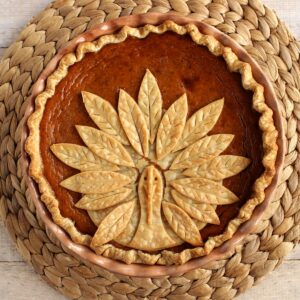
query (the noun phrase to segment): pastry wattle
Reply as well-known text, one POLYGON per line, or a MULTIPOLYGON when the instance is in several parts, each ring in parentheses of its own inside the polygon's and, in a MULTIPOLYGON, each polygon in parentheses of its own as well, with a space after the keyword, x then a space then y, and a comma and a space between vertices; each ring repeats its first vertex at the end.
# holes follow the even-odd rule
POLYGON ((265 199, 264 189, 270 184, 275 173, 275 162, 277 154, 276 133, 271 110, 265 103, 263 87, 253 79, 250 65, 239 60, 230 48, 225 47, 212 36, 203 35, 194 24, 180 26, 170 21, 158 26, 147 25, 140 28, 125 27, 116 34, 103 36, 93 43, 81 43, 75 52, 64 56, 55 72, 49 76, 45 91, 37 96, 35 110, 28 122, 30 133, 25 147, 31 158, 30 174, 39 185, 41 196, 52 215, 54 222, 66 230, 75 242, 89 246, 98 254, 129 263, 160 264, 181 264, 193 258, 209 254, 213 249, 232 237, 240 225, 251 218, 253 209, 265 199))

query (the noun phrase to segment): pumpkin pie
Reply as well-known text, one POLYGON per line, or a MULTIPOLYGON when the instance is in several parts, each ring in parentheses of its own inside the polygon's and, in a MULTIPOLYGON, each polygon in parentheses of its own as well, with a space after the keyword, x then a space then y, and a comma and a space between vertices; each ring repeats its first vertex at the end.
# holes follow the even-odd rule
POLYGON ((169 20, 158 26, 150 25, 135 28, 126 26, 116 33, 102 36, 97 41, 80 43, 73 53, 66 54, 61 60, 58 67, 48 78, 46 89, 35 98, 35 109, 28 120, 29 136, 26 142, 26 149, 30 157, 30 175, 38 184, 41 199, 46 205, 52 216, 54 222, 64 229, 76 243, 87 245, 100 255, 127 263, 158 264, 163 265, 182 264, 193 258, 208 255, 212 250, 231 238, 241 224, 250 219, 255 208, 265 200, 265 190, 270 184, 275 174, 275 165, 278 149, 276 141, 278 134, 273 121, 272 111, 265 102, 264 89, 254 78, 250 65, 240 60, 230 48, 223 45, 212 36, 201 33, 196 25, 190 24, 182 26, 169 20))

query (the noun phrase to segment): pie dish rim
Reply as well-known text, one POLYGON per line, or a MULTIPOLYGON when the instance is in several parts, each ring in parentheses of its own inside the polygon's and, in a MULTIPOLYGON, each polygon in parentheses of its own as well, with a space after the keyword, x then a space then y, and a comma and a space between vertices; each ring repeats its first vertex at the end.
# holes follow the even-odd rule
MULTIPOLYGON (((182 18, 170 16, 171 15, 167 16, 164 13, 163 17, 169 19, 173 19, 174 17, 177 21, 181 19, 182 21, 182 19, 186 20, 183 22, 202 24, 201 26, 203 26, 207 28, 210 28, 210 30, 212 30, 216 32, 216 29, 212 28, 208 25, 204 24, 200 22, 195 22, 195 21, 188 18, 182 18)), ((273 173, 275 172, 275 168, 273 168, 273 170, 271 165, 268 166, 267 164, 267 168, 269 167, 268 171, 271 173, 269 174, 268 173, 264 179, 270 178, 269 179, 270 181, 271 175, 270 174, 273 173)), ((278 167, 276 168, 278 172, 276 173, 279 173, 280 169, 280 167, 278 167)), ((158 15, 160 14, 155 14, 155 18, 156 18, 160 17, 158 15)), ((105 26, 106 24, 99 25, 105 28, 105 26)), ((137 262, 141 262, 139 261, 134 261, 130 263, 137 262)), ((75 242, 78 237, 75 236, 75 242)), ((217 31, 220 36, 220 34, 222 35, 219 31, 217 31)), ((116 24, 116 21, 114 21, 113 24, 116 24)), ((251 218, 252 213, 249 217, 251 220, 251 218)), ((36 174, 32 174, 32 173, 30 174, 36 176, 36 174)), ((29 146, 29 152, 31 151, 29 146)), ((133 18, 131 17, 125 17, 128 18, 133 18)), ((274 160, 275 162, 275 158, 273 156, 274 160)), ((41 190, 43 191, 43 186, 41 190)), ((228 237, 231 238, 232 238, 232 236, 228 237)), ((282 154, 278 156, 282 156, 282 154)), ((65 227, 61 225, 63 228, 65 227)), ((121 20, 122 18, 118 19, 121 20)), ((225 38, 229 39, 228 37, 225 38)), ((265 198, 264 196, 263 201, 265 198)), ((238 224, 237 229, 239 226, 238 224)), ((150 15, 148 14, 147 14, 148 16, 150 15)), ((141 14, 140 17, 142 17, 141 14)), ((80 40, 80 39, 81 38, 77 39, 80 40)), ((281 136, 282 138, 282 133, 281 136)), ((27 149, 28 151, 28 146, 27 149)), ((280 151, 283 152, 285 151, 280 151)), ((31 154, 32 156, 32 151, 31 154)), ((55 222, 58 223, 60 222, 55 222)), ((86 34, 88 34, 87 32, 86 34)), ((212 46, 211 44, 210 46, 212 46)), ((43 80, 45 80, 44 78, 43 80)), ((78 242, 80 242, 79 240, 78 242)), ((273 177, 273 174, 272 175, 273 177)), ((73 237, 74 239, 74 236, 73 237)))

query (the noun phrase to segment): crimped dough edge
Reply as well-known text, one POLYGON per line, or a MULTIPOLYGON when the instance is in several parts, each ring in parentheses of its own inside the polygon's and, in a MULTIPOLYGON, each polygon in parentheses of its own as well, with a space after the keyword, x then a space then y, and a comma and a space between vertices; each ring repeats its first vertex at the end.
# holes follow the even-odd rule
POLYGON ((108 243, 97 248, 96 253, 102 256, 122 261, 128 264, 137 263, 153 265, 157 264, 162 265, 183 264, 191 259, 207 255, 215 248, 221 245, 232 237, 237 230, 239 226, 250 219, 255 208, 265 200, 265 189, 270 185, 275 174, 275 164, 278 150, 277 141, 278 133, 274 124, 272 111, 265 102, 264 87, 255 81, 250 64, 240 61, 231 48, 224 46, 212 36, 200 33, 196 25, 192 24, 181 26, 171 21, 166 21, 158 26, 148 25, 138 28, 124 26, 117 34, 105 35, 93 42, 86 42, 79 44, 75 52, 67 54, 62 58, 56 70, 48 77, 45 90, 35 98, 35 110, 28 119, 29 135, 26 142, 25 147, 31 159, 29 170, 30 176, 38 183, 41 199, 46 205, 52 216, 54 222, 65 230, 75 243, 89 246, 92 238, 88 235, 80 233, 71 219, 62 216, 59 207, 59 202, 43 173, 44 167, 40 150, 40 125, 44 112, 47 100, 55 94, 55 88, 60 81, 67 76, 69 67, 83 59, 86 53, 97 52, 107 45, 125 41, 127 37, 144 38, 151 33, 162 34, 167 31, 172 31, 180 35, 189 34, 194 42, 199 45, 206 46, 213 55, 223 56, 231 72, 240 72, 242 79, 242 84, 245 89, 253 92, 253 109, 260 113, 259 126, 262 132, 264 155, 262 163, 266 171, 254 182, 252 196, 242 207, 237 217, 231 220, 222 234, 209 238, 202 247, 197 247, 190 249, 186 249, 178 253, 168 250, 162 250, 158 255, 135 249, 125 250, 108 243))

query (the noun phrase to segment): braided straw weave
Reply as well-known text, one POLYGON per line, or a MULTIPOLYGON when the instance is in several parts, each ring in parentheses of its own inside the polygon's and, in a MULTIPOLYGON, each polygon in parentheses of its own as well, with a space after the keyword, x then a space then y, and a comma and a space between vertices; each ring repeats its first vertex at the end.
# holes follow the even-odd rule
POLYGON ((290 252, 298 241, 300 234, 300 189, 299 185, 300 159, 298 155, 300 148, 299 130, 300 108, 300 69, 299 64, 300 46, 272 11, 266 7, 258 0, 92 0, 60 0, 51 4, 42 12, 22 31, 17 40, 6 51, 0 66, 0 123, 1 193, 0 212, 3 220, 20 253, 47 282, 71 299, 150 299, 165 298, 173 300, 178 299, 230 299, 249 288, 258 280, 279 265, 284 257, 290 252), (104 21, 126 15, 150 12, 169 12, 170 10, 208 23, 228 34, 246 49, 259 63, 272 80, 281 106, 288 145, 288 152, 281 182, 274 200, 255 233, 247 237, 243 246, 239 246, 226 259, 208 264, 201 268, 178 277, 136 278, 113 274, 97 266, 81 261, 73 254, 62 247, 52 234, 48 232, 36 213, 20 171, 20 136, 27 97, 33 84, 45 66, 61 46, 86 30, 104 21))

